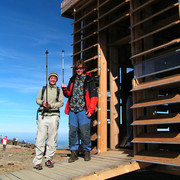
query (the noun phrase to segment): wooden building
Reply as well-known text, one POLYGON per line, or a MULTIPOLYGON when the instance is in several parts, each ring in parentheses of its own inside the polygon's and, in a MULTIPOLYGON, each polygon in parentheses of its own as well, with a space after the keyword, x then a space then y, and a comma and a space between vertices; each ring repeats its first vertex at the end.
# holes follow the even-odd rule
POLYGON ((91 72, 97 84, 99 96, 98 105, 92 129, 92 135, 93 153, 100 153, 106 152, 108 148, 115 149, 124 147, 127 138, 126 125, 126 96, 123 90, 126 89, 125 84, 133 84, 131 91, 133 98, 133 134, 134 132, 133 147, 134 155, 133 160, 140 162, 145 162, 165 165, 180 166, 180 1, 176 0, 64 0, 61 4, 61 16, 74 19, 73 26, 74 26, 73 39, 73 55, 72 53, 73 63, 80 59, 84 60, 87 66, 87 71, 91 72), (130 70, 134 70, 134 75, 133 80, 129 82, 125 80, 126 75, 130 70))

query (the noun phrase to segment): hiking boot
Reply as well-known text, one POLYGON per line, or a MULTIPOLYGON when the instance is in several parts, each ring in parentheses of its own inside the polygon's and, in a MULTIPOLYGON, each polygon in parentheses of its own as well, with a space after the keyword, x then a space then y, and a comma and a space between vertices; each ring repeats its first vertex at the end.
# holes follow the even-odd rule
POLYGON ((42 164, 38 164, 33 167, 33 168, 37 170, 42 170, 43 169, 41 165, 42 164))
POLYGON ((52 161, 48 160, 49 161, 45 162, 45 166, 46 166, 50 168, 54 167, 54 163, 53 165, 52 161))
POLYGON ((68 158, 68 163, 71 163, 77 160, 78 160, 78 156, 76 151, 74 150, 72 150, 71 153, 69 160, 68 158))
POLYGON ((131 148, 129 149, 133 148, 133 144, 131 142, 127 142, 125 146, 125 148, 131 148))
POLYGON ((84 154, 84 161, 90 161, 91 159, 90 155, 90 151, 85 151, 84 154))

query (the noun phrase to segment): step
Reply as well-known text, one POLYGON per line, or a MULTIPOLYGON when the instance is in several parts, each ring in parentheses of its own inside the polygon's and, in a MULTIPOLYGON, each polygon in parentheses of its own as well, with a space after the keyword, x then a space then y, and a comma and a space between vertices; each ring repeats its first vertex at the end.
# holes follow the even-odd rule
POLYGON ((180 152, 160 151, 147 151, 139 153, 138 154, 134 156, 132 160, 135 161, 150 163, 152 163, 166 165, 180 166, 180 152))
POLYGON ((171 86, 174 86, 172 87, 179 85, 180 87, 180 74, 176 74, 178 75, 175 75, 164 78, 161 79, 148 82, 137 85, 136 87, 131 90, 133 92, 143 90, 155 88, 159 88, 163 87, 163 88, 171 86))
POLYGON ((134 138, 132 142, 135 143, 151 143, 155 144, 153 143, 164 144, 180 144, 180 133, 178 132, 159 132, 155 133, 150 133, 139 135, 138 136, 134 138))
POLYGON ((180 103, 180 95, 178 94, 176 95, 172 95, 160 97, 156 99, 150 99, 142 102, 136 103, 130 108, 138 108, 147 107, 160 105, 165 104, 180 103))
POLYGON ((149 118, 143 119, 143 117, 140 121, 140 119, 134 121, 131 125, 148 125, 163 124, 169 124, 180 123, 180 114, 178 113, 179 114, 175 114, 161 115, 149 116, 149 118))

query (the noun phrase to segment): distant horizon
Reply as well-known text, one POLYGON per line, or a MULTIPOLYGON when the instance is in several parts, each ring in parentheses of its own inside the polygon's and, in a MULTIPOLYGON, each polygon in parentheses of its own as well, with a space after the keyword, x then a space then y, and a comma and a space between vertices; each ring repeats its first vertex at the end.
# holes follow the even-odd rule
MULTIPOLYGON (((18 138, 18 142, 20 142, 24 141, 26 143, 35 144, 36 132, 0 132, 0 134, 2 137, 7 136, 7 139, 12 140, 17 137, 18 138)), ((57 147, 58 148, 68 148, 68 142, 69 138, 68 137, 68 133, 66 132, 58 132, 57 147)))

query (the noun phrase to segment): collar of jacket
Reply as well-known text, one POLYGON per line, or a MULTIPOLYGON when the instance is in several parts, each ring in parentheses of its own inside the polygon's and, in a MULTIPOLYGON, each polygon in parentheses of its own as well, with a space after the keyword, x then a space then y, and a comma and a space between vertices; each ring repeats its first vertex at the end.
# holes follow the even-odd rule
POLYGON ((56 88, 58 86, 54 85, 49 85, 51 84, 47 85, 51 88, 56 88))
MULTIPOLYGON (((91 74, 86 72, 86 82, 89 82, 93 80, 91 74)), ((73 82, 74 82, 77 75, 78 74, 75 74, 71 77, 70 81, 73 82)))

